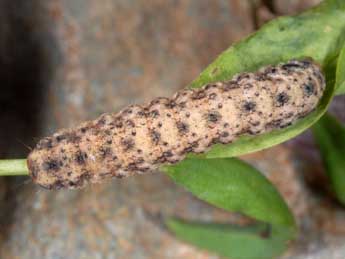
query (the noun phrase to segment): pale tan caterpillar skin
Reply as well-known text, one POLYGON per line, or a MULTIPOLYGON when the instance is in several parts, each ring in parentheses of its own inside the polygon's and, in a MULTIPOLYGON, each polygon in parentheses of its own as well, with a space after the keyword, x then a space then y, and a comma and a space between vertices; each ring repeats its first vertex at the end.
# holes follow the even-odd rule
POLYGON ((178 91, 171 99, 165 98, 154 99, 150 104, 143 106, 136 105, 128 107, 118 113, 110 114, 104 114, 94 121, 86 122, 75 128, 60 130, 52 136, 42 139, 28 157, 28 167, 33 181, 48 189, 74 188, 81 187, 90 182, 98 182, 106 178, 113 177, 120 178, 157 169, 160 165, 168 163, 175 163, 183 159, 187 153, 192 152, 196 153, 205 152, 213 143, 230 143, 245 134, 261 134, 277 128, 284 128, 314 110, 323 94, 325 87, 325 80, 318 65, 309 60, 293 60, 283 64, 263 68, 255 73, 243 73, 236 76, 230 81, 211 83, 199 89, 178 91))

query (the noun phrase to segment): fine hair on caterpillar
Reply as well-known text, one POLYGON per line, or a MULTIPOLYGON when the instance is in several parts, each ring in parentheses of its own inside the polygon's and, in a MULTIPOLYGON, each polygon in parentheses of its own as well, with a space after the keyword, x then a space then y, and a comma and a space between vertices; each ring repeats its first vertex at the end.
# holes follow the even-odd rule
POLYGON ((84 123, 74 128, 61 130, 49 137, 42 139, 28 157, 28 168, 33 181, 48 189, 77 188, 91 182, 99 182, 105 178, 114 177, 120 178, 155 170, 164 164, 172 164, 182 160, 188 152, 198 153, 205 152, 215 143, 231 143, 244 134, 256 135, 266 133, 274 129, 285 128, 314 110, 322 96, 325 88, 325 81, 319 66, 309 59, 303 60, 292 60, 286 63, 262 68, 254 73, 242 73, 235 76, 230 80, 207 84, 201 88, 181 90, 171 98, 157 98, 146 105, 136 105, 130 106, 117 113, 101 115, 98 119, 84 123))

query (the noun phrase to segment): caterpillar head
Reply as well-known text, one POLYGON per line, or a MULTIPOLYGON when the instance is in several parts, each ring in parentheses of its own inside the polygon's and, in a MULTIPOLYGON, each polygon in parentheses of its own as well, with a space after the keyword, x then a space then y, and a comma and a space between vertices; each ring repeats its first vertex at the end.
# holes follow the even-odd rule
POLYGON ((35 149, 28 155, 27 163, 30 175, 35 183, 47 189, 80 188, 91 182, 98 182, 108 175, 112 174, 114 176, 121 177, 121 171, 115 171, 115 168, 110 168, 106 171, 99 170, 99 164, 103 162, 106 163, 105 159, 114 159, 114 154, 109 156, 110 153, 103 147, 107 140, 105 134, 102 130, 107 122, 109 115, 104 115, 92 122, 85 123, 74 129, 66 130, 61 130, 50 137, 43 138, 37 145, 35 149))
POLYGON ((80 153, 74 155, 73 147, 68 147, 68 145, 62 145, 54 143, 54 137, 48 137, 40 141, 35 149, 28 155, 27 163, 31 177, 34 182, 47 189, 51 189, 74 188, 83 187, 91 176, 85 171, 84 173, 70 166, 75 163, 83 163, 86 158, 84 154, 80 153))

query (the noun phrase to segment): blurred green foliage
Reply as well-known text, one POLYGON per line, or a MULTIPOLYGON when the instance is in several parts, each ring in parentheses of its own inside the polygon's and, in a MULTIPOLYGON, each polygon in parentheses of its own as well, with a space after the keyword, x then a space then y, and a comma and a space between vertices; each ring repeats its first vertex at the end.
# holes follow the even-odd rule
POLYGON ((313 128, 313 132, 315 140, 319 146, 326 170, 327 173, 334 191, 338 199, 341 203, 345 205, 345 127, 339 122, 335 118, 328 114, 325 114, 313 128))

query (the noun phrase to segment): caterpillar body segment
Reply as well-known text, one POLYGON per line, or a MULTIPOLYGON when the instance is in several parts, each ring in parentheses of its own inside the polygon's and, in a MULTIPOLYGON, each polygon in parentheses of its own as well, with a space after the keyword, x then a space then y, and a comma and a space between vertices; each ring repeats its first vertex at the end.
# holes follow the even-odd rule
POLYGON ((63 129, 51 136, 42 139, 28 157, 28 167, 33 181, 48 189, 74 188, 83 187, 86 183, 97 182, 110 177, 126 177, 131 175, 155 170, 160 166, 167 163, 172 164, 182 160, 188 152, 200 153, 207 151, 212 144, 219 143, 231 143, 244 134, 258 135, 279 128, 284 128, 313 111, 316 107, 325 90, 325 81, 319 66, 309 60, 293 60, 283 64, 265 67, 254 73, 242 73, 227 81, 211 83, 199 89, 190 89, 178 91, 172 98, 156 98, 148 104, 143 106, 136 105, 130 106, 117 113, 109 114, 104 114, 94 121, 85 122, 73 129, 63 129))

